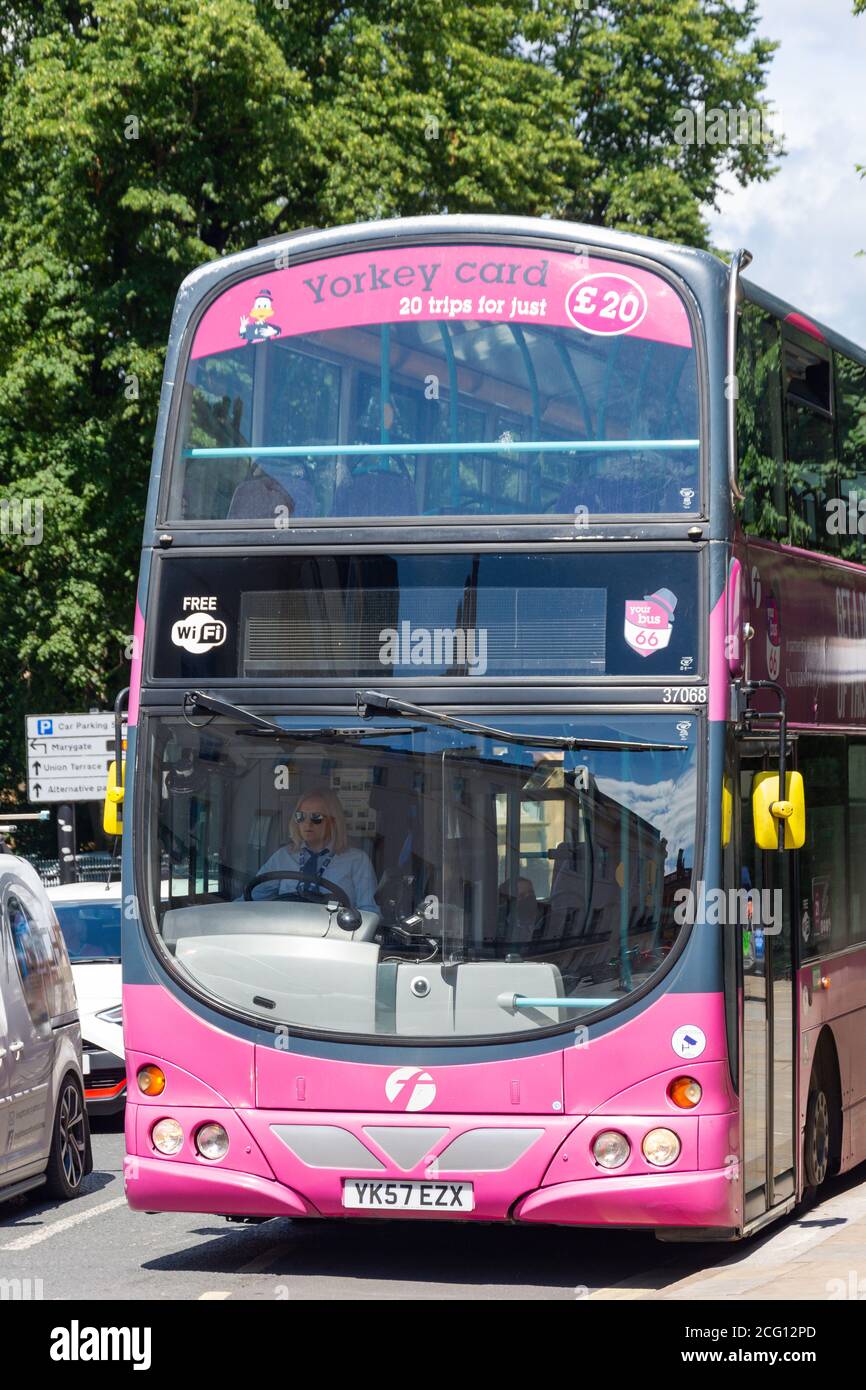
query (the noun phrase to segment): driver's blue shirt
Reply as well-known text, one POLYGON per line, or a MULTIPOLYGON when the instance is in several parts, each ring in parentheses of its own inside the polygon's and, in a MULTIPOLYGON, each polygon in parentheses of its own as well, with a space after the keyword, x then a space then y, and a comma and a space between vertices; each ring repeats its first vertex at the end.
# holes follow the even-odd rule
POLYGON ((374 897, 377 881, 371 862, 363 851, 352 848, 335 855, 329 849, 318 855, 304 849, 297 851, 288 846, 282 846, 260 867, 259 874, 283 869, 299 873, 309 872, 309 880, 275 879, 259 884, 253 888, 251 896, 255 899, 274 899, 280 894, 292 894, 304 889, 304 884, 313 882, 317 877, 326 879, 343 889, 349 898, 350 905, 364 911, 379 913, 374 897))

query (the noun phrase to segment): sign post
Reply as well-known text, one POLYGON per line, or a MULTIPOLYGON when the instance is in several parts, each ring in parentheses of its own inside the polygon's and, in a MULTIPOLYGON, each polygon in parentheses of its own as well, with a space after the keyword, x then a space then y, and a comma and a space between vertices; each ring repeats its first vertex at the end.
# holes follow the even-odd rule
POLYGON ((60 804, 57 811, 57 835, 59 876, 61 885, 75 882, 76 877, 75 866, 76 847, 75 826, 75 809, 73 804, 60 804))
POLYGON ((26 720, 26 736, 28 767, 28 796, 31 803, 52 803, 63 805, 78 801, 100 801, 104 800, 108 768, 114 757, 115 728, 113 713, 29 716, 26 720))
POLYGON ((31 803, 52 803, 57 805, 57 834, 60 884, 75 882, 76 872, 75 803, 79 801, 103 801, 105 796, 108 770, 115 756, 115 716, 110 713, 86 714, 34 715, 26 717, 26 741, 28 768, 28 797, 31 803))

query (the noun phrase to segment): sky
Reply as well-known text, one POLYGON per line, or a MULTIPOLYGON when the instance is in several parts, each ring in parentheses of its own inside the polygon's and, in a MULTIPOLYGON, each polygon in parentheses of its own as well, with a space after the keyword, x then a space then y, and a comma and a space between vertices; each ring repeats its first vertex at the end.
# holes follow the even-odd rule
POLYGON ((726 186, 717 211, 709 214, 712 245, 728 251, 744 245, 755 256, 746 276, 866 348, 866 256, 856 258, 860 249, 866 250, 866 180, 859 177, 855 165, 866 165, 866 14, 854 18, 851 0, 760 0, 760 34, 780 41, 769 72, 767 103, 778 110, 787 155, 779 161, 779 171, 769 182, 740 188, 733 179, 726 186))

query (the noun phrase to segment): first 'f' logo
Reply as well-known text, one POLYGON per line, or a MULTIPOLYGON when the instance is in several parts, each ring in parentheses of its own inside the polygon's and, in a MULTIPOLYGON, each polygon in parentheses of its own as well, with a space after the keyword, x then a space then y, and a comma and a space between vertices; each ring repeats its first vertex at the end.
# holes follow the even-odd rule
POLYGON ((437 1089, 432 1077, 428 1072, 412 1067, 400 1067, 390 1074, 385 1083, 385 1091, 387 1099, 392 1105, 401 1100, 400 1108, 408 1112, 415 1112, 428 1108, 435 1100, 437 1089))

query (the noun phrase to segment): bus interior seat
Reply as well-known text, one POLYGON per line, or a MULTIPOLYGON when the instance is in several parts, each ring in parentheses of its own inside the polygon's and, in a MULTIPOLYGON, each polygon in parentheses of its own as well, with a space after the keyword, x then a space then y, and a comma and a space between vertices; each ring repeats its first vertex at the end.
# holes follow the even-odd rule
POLYGON ((293 517, 316 517, 323 513, 318 500, 312 476, 308 468, 299 460, 295 459, 281 481, 281 485, 289 492, 294 504, 293 517))
POLYGON ((587 881, 585 873, 568 866, 562 866, 557 870, 551 889, 549 904, 543 931, 538 933, 536 942, 557 941, 565 937, 576 941, 585 930, 583 925, 588 906, 586 889, 587 881))
POLYGON ((267 474, 261 472, 249 476, 237 486, 232 497, 228 510, 227 519, 274 519, 278 507, 287 508, 289 517, 294 514, 296 507, 295 499, 281 484, 267 474))
POLYGON ((354 470, 348 479, 339 485, 335 493, 334 516, 364 517, 417 515, 417 501, 414 487, 406 471, 396 472, 386 468, 372 468, 363 465, 354 470))
POLYGON ((620 510, 617 499, 614 495, 611 480, 594 475, 586 475, 581 478, 572 480, 563 488, 551 509, 553 514, 570 514, 579 506, 587 507, 590 515, 614 513, 620 510))

